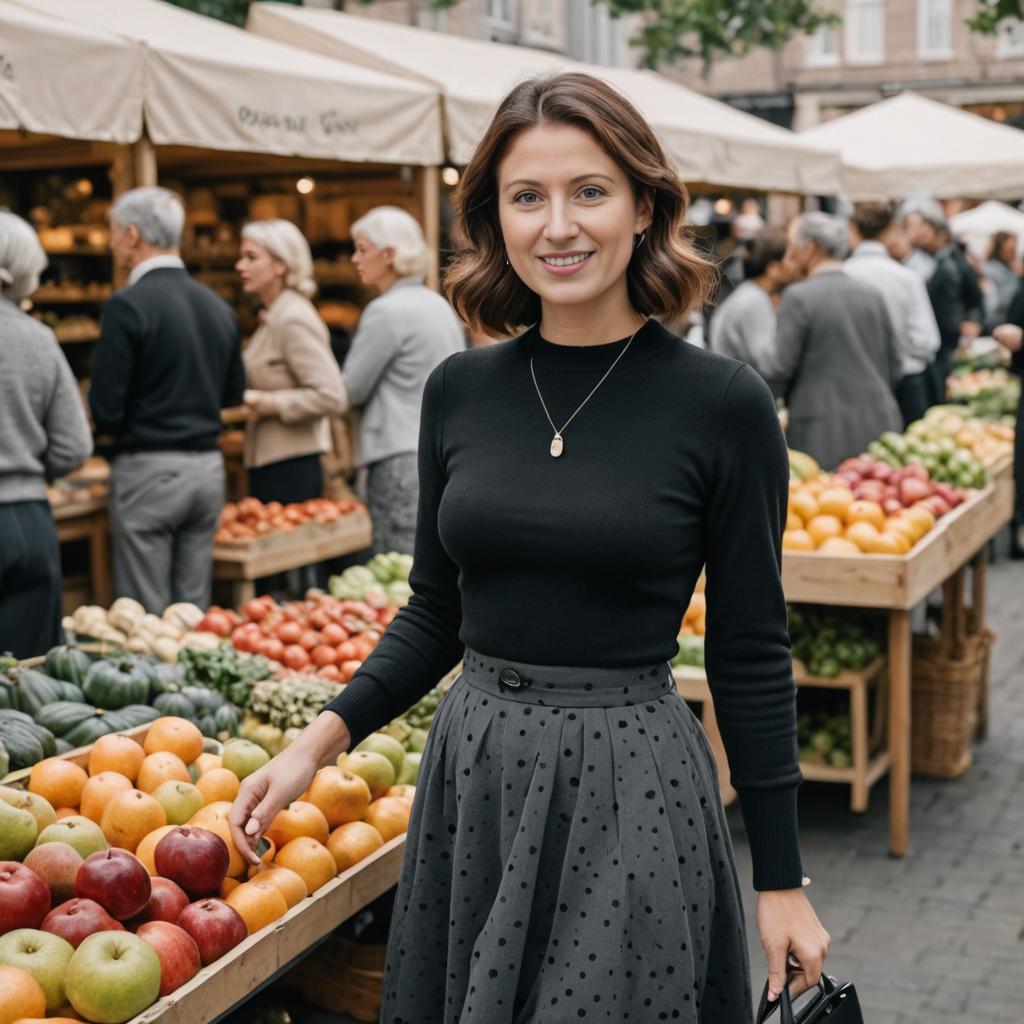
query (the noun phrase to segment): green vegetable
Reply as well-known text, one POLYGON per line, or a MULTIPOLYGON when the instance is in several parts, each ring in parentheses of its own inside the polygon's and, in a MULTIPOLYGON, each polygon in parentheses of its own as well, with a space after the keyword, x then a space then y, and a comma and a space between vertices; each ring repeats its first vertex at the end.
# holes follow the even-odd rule
POLYGON ((47 674, 56 679, 81 686, 92 664, 92 659, 83 651, 79 648, 71 645, 61 645, 51 649, 46 656, 44 667, 47 674))
POLYGON ((254 683, 270 678, 276 670, 274 663, 259 655, 251 655, 237 650, 228 643, 211 650, 202 650, 183 648, 179 654, 179 664, 184 667, 186 680, 192 684, 196 684, 214 689, 232 703, 246 708, 250 701, 250 692, 254 683))
POLYGON ((144 704, 148 702, 151 683, 150 673, 135 658, 124 657, 96 662, 88 671, 83 686, 83 691, 88 700, 98 707, 110 710, 121 708, 131 704, 144 704))

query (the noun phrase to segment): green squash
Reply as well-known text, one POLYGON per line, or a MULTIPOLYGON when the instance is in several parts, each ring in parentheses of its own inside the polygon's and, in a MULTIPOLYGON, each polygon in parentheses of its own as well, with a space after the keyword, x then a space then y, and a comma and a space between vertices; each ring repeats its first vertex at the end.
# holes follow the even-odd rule
POLYGON ((16 699, 17 693, 10 679, 5 675, 0 677, 0 709, 10 709, 16 707, 16 699))
POLYGON ((202 715, 197 719, 196 723, 202 734, 207 737, 212 738, 216 738, 217 732, 217 728, 215 720, 212 714, 207 713, 202 715))
POLYGON ((78 685, 57 679, 56 681, 61 694, 61 700, 83 704, 87 703, 85 696, 83 692, 78 685))
POLYGON ((191 721, 197 717, 198 711, 192 701, 182 693, 164 692, 155 697, 152 705, 163 715, 181 717, 191 721))
POLYGON ((106 712, 101 709, 95 709, 93 715, 81 722, 64 735, 63 739, 71 744, 72 748, 76 748, 91 745, 102 736, 112 731, 106 721, 106 712))
POLYGON ((18 709, 34 717, 43 706, 62 699, 61 687, 58 681, 39 671, 32 669, 12 670, 16 694, 16 705, 18 709))
POLYGON ((42 708, 35 717, 36 723, 48 729, 57 737, 62 737, 81 722, 95 715, 95 708, 88 704, 68 701, 57 701, 42 708))
POLYGON ((179 663, 161 663, 153 666, 151 673, 153 680, 153 690, 154 694, 179 692, 186 684, 186 675, 185 666, 179 663))
POLYGON ((143 704, 148 702, 151 683, 150 675, 135 659, 126 657, 95 662, 88 671, 82 688, 86 698, 98 707, 113 710, 132 704, 143 704))
POLYGON ((80 687, 92 664, 92 658, 78 647, 71 645, 61 645, 53 648, 47 653, 44 668, 47 674, 58 680, 62 680, 80 687))
POLYGON ((68 752, 74 749, 71 744, 59 736, 56 740, 56 748, 57 756, 68 752))
POLYGON ((0 743, 0 779, 7 775, 10 769, 10 758, 5 746, 1 740, 0 743))
POLYGON ((227 703, 225 697, 220 693, 212 688, 200 686, 188 686, 183 688, 181 692, 192 701, 199 713, 212 713, 227 703))
POLYGON ((150 723, 160 717, 160 711, 148 705, 132 704, 106 714, 106 723, 111 731, 126 731, 150 723))
POLYGON ((240 716, 239 709, 233 705, 225 704, 214 712, 213 719, 218 733, 223 731, 227 732, 229 736, 234 737, 238 736, 240 721, 240 716))
POLYGON ((9 756, 9 771, 30 767, 45 757, 44 749, 40 738, 28 724, 3 719, 0 723, 0 740, 9 756))

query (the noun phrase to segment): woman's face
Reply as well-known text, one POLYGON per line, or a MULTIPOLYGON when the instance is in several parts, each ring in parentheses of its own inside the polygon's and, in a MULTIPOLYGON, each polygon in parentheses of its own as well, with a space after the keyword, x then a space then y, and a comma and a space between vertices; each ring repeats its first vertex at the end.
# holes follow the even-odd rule
POLYGON ((283 286, 287 273, 287 266, 278 259, 263 244, 244 237, 240 246, 240 256, 234 267, 240 276, 244 293, 249 294, 261 294, 277 285, 283 286))
POLYGON ((999 257, 1001 261, 1007 264, 1012 264, 1016 259, 1017 239, 1015 235, 1010 235, 1002 241, 1000 248, 999 257))
POLYGON ((513 139, 498 169, 498 195, 500 222, 509 262, 524 284, 550 306, 573 306, 593 301, 624 282, 634 248, 635 238, 651 224, 650 202, 637 200, 626 174, 589 132, 570 125, 539 125, 523 131, 513 139))
POLYGON ((393 250, 387 248, 379 250, 366 236, 356 235, 354 242, 355 249, 352 260, 364 285, 376 286, 394 274, 392 263, 393 257, 393 250))

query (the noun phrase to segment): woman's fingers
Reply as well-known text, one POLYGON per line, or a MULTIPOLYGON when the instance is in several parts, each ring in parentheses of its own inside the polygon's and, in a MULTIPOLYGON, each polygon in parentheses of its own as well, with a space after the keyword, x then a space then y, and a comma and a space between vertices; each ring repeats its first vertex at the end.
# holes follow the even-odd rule
POLYGON ((258 864, 259 860, 254 850, 254 846, 262 834, 265 825, 262 818, 257 816, 258 809, 264 801, 269 789, 269 779, 257 773, 244 781, 239 793, 230 810, 228 818, 231 835, 235 846, 245 859, 254 864, 258 864))
POLYGON ((773 1002, 778 999, 786 982, 786 968, 787 948, 780 944, 766 949, 768 968, 768 999, 773 1002))

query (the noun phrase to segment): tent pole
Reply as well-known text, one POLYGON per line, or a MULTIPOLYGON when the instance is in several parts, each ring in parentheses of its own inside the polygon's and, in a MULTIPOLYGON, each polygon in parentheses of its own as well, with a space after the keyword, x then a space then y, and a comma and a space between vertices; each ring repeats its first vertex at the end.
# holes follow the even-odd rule
POLYGON ((424 233, 429 253, 426 283, 431 289, 440 290, 440 185, 439 168, 435 166, 419 167, 420 189, 420 199, 424 233))
POLYGON ((132 147, 133 155, 135 187, 158 185, 158 180, 155 146, 146 136, 142 136, 132 147))

